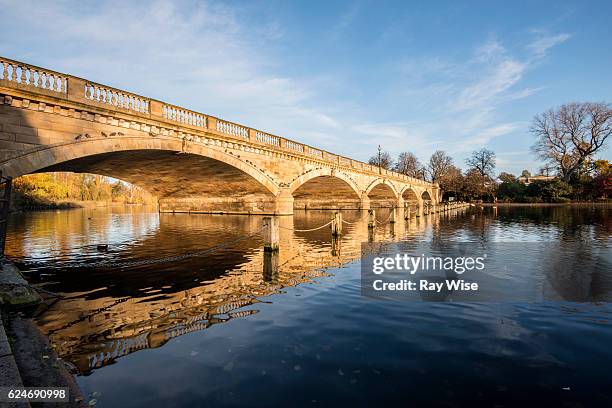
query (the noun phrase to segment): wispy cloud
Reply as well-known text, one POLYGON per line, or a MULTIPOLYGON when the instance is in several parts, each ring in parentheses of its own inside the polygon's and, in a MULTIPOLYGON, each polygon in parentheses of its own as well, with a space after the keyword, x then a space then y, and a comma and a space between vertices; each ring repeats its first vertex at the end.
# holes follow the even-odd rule
MULTIPOLYGON (((245 19, 245 11, 234 4, 211 2, 174 2, 158 0, 151 3, 135 3, 111 0, 96 3, 46 2, 0 0, 3 16, 1 54, 59 70, 197 110, 363 159, 380 144, 390 151, 411 150, 424 159, 434 150, 442 148, 455 155, 461 164, 463 155, 478 147, 519 132, 526 124, 506 118, 500 111, 503 104, 529 97, 543 88, 522 83, 526 75, 537 66, 552 49, 570 38, 570 34, 531 33, 532 38, 509 47, 503 39, 495 37, 473 45, 463 53, 430 52, 428 47, 409 53, 392 49, 389 56, 357 66, 355 71, 373 70, 364 82, 351 82, 341 74, 326 71, 326 61, 313 67, 307 74, 298 75, 282 52, 294 46, 286 33, 293 29, 272 17, 256 21, 245 19)), ((364 10, 362 4, 354 3, 337 17, 336 24, 321 37, 342 42, 364 10)))
POLYGON ((537 39, 529 43, 526 47, 534 56, 539 57, 543 57, 549 49, 567 41, 572 36, 568 33, 564 33, 552 35, 543 33, 540 33, 537 39))

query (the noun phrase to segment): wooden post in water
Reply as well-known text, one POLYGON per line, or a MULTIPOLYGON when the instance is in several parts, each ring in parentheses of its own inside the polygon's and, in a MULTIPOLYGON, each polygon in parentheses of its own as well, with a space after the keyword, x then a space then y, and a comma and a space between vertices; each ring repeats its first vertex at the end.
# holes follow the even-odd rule
POLYGON ((368 229, 374 229, 375 225, 375 212, 373 209, 369 209, 371 210, 368 210, 368 229))
POLYGON ((10 201, 12 189, 12 177, 3 177, 0 171, 0 186, 3 187, 3 193, 1 198, 0 196, 0 261, 3 260, 4 256, 6 238, 8 223, 8 218, 10 205, 10 201))
POLYGON ((263 274, 263 280, 266 282, 276 282, 278 279, 278 265, 279 251, 264 251, 263 274))
POLYGON ((332 236, 335 237, 342 235, 342 215, 339 211, 334 213, 334 217, 332 220, 331 226, 332 232, 332 236))
POLYGON ((393 206, 390 211, 391 211, 390 214, 389 221, 392 225, 393 224, 396 222, 396 208, 397 207, 393 206))
POLYGON ((279 250, 279 223, 277 217, 263 217, 263 229, 264 251, 267 252, 274 252, 279 250))

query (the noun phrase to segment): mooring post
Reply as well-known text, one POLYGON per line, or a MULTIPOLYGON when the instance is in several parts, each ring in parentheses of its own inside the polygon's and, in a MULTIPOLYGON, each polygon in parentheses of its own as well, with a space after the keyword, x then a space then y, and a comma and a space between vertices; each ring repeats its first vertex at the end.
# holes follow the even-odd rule
POLYGON ((396 208, 397 207, 393 206, 390 211, 389 221, 392 225, 393 224, 396 222, 396 208))
POLYGON ((331 226, 332 232, 332 236, 335 237, 342 235, 342 213, 340 212, 336 212, 334 213, 334 217, 332 220, 331 226))
POLYGON ((263 217, 263 229, 264 251, 269 252, 279 251, 279 223, 277 217, 263 217))
POLYGON ((411 211, 410 206, 406 206, 404 214, 404 218, 407 220, 409 220, 411 216, 411 211))
POLYGON ((4 189, 2 197, 0 199, 0 261, 4 259, 4 255, 9 212, 12 187, 12 177, 3 177, 0 171, 0 184, 2 184, 4 189))
POLYGON ((369 210, 368 211, 368 229, 374 229, 375 225, 375 210, 371 209, 369 210))
POLYGON ((341 239, 339 239, 339 236, 332 236, 332 240, 331 244, 332 248, 331 253, 332 256, 336 257, 341 255, 341 239))
POLYGON ((276 282, 278 279, 278 265, 279 251, 264 251, 263 274, 263 280, 266 282, 276 282))

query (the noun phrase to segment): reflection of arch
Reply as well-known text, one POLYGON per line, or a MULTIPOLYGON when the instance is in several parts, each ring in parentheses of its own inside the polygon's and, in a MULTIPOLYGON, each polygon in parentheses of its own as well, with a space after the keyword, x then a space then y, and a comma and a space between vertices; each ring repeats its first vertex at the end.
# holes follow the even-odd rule
POLYGON ((335 178, 344 182, 350 187, 358 198, 360 194, 360 191, 354 180, 342 172, 339 172, 329 168, 321 168, 305 173, 301 175, 292 182, 290 186, 290 190, 292 194, 301 187, 305 185, 309 181, 318 177, 331 177, 335 178))
POLYGON ((375 188, 379 191, 391 191, 393 198, 397 199, 399 195, 397 190, 393 183, 388 180, 382 179, 376 179, 367 187, 365 191, 366 195, 370 195, 370 194, 375 188))
MULTIPOLYGON (((266 192, 275 196, 280 192, 278 185, 271 177, 265 174, 259 169, 235 156, 207 146, 198 144, 188 144, 187 149, 181 139, 160 137, 152 138, 132 137, 127 136, 101 139, 100 138, 88 140, 58 144, 44 148, 4 161, 0 166, 4 174, 15 177, 39 171, 72 171, 64 166, 72 164, 86 163, 93 166, 96 161, 96 157, 110 157, 114 154, 119 157, 126 157, 131 153, 153 151, 160 153, 174 154, 181 152, 190 153, 184 157, 200 156, 214 163, 220 162, 225 164, 229 168, 234 169, 234 175, 249 175, 248 179, 254 181, 266 192)), ((187 171, 181 174, 184 182, 197 178, 198 174, 192 174, 187 171)), ((176 170, 181 171, 181 155, 175 156, 176 170)), ((152 169, 141 169, 141 172, 153 176, 157 176, 152 169)), ((126 181, 139 184, 127 178, 126 181)), ((88 171, 86 167, 78 171, 88 171)))

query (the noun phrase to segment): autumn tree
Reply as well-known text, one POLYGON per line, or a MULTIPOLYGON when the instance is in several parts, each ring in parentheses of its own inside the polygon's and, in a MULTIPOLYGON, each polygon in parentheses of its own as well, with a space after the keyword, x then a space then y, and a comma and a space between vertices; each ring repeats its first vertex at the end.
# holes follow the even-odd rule
POLYGON ((463 189, 464 185, 464 178, 460 169, 453 165, 450 165, 443 174, 439 177, 438 182, 441 188, 444 193, 453 193, 454 196, 458 195, 463 189))
POLYGON ((494 172, 496 165, 496 157, 495 153, 491 150, 484 148, 476 151, 473 151, 471 156, 466 160, 466 164, 472 169, 477 170, 481 176, 485 176, 493 179, 494 172))
MULTIPOLYGON (((503 183, 512 183, 516 182, 517 178, 512 174, 505 172, 503 172, 499 174, 498 179, 503 183)), ((522 175, 524 175, 525 170, 522 175)))
POLYGON ((536 116, 529 131, 536 137, 536 141, 532 147, 533 151, 542 159, 555 166, 563 180, 568 182, 576 178, 586 162, 598 151, 604 147, 612 131, 612 105, 605 103, 570 103, 536 116))
POLYGON ((465 173, 464 184, 464 191, 465 195, 473 199, 482 198, 488 196, 492 196, 494 192, 494 184, 491 179, 488 175, 483 175, 478 169, 472 168, 465 173))
POLYGON ((595 163, 594 182, 597 194, 601 197, 605 199, 612 196, 612 165, 606 160, 597 160, 595 163))

